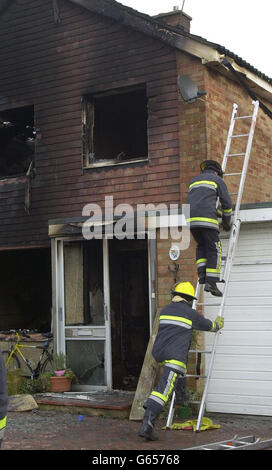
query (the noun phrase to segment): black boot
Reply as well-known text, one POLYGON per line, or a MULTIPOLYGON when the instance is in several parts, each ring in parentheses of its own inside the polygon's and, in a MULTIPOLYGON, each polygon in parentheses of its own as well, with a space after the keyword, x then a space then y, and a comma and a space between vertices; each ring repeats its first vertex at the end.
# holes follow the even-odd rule
POLYGON ((222 292, 218 289, 216 283, 214 282, 206 282, 204 289, 206 292, 210 292, 213 295, 218 297, 222 297, 223 296, 222 292))
POLYGON ((153 441, 158 440, 158 437, 156 433, 154 433, 154 424, 157 417, 157 415, 153 414, 150 409, 146 409, 143 419, 141 427, 138 434, 139 436, 144 438, 147 440, 153 441))
POLYGON ((199 276, 199 284, 205 284, 205 280, 206 276, 205 272, 201 273, 203 272, 199 273, 198 278, 199 276))

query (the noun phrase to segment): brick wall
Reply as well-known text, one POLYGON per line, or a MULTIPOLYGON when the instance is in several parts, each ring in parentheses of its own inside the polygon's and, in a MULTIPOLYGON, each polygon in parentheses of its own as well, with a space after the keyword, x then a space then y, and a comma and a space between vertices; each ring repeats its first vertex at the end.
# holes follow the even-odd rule
POLYGON ((1 85, 0 111, 25 104, 34 104, 36 125, 42 133, 36 147, 35 177, 32 182, 31 211, 29 216, 24 212, 25 179, 12 178, 0 181, 0 246, 28 245, 48 242, 48 219, 82 216, 82 207, 88 203, 97 203, 103 207, 105 195, 113 195, 115 203, 128 203, 134 206, 139 203, 179 203, 179 165, 176 60, 175 50, 154 39, 100 15, 94 14, 65 0, 59 0, 60 22, 55 25, 52 0, 19 0, 12 4, 4 16, 0 17, 1 59, 1 85), (148 129, 148 140, 149 158, 145 163, 110 166, 84 171, 82 167, 82 95, 140 84, 146 84, 149 110, 148 129))
MULTIPOLYGON (((238 115, 251 115, 253 110, 252 100, 245 90, 230 77, 228 78, 210 69, 206 68, 205 73, 205 88, 208 93, 208 97, 206 111, 207 133, 207 157, 222 160, 232 111, 232 107, 234 102, 238 104, 238 115)), ((272 201, 272 179, 271 158, 272 138, 271 134, 272 126, 272 121, 260 108, 259 110, 252 148, 243 196, 242 203, 254 203, 272 201)), ((235 133, 249 132, 249 122, 244 120, 236 122, 235 129, 235 133)), ((231 153, 235 153, 241 151, 245 151, 245 144, 247 140, 238 139, 235 144, 231 149, 231 153)), ((231 192, 237 188, 237 177, 229 177, 226 181, 231 192)), ((231 160, 231 166, 227 167, 235 170, 241 168, 242 159, 239 157, 231 160)), ((271 109, 272 106, 263 99, 260 99, 271 109)))

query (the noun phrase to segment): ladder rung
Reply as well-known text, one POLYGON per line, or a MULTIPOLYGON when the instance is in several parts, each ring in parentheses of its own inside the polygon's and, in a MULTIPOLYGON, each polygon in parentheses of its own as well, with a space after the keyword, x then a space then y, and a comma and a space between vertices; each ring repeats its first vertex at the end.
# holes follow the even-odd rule
POLYGON ((228 193, 233 196, 234 195, 238 195, 238 193, 228 193))
POLYGON ((251 134, 240 134, 238 135, 232 135, 231 138, 238 138, 243 137, 247 137, 251 134))
POLYGON ((226 173, 225 172, 224 177, 227 176, 233 176, 240 175, 243 173, 241 172, 237 172, 235 173, 226 173))
POLYGON ((253 118, 253 115, 248 115, 250 116, 240 116, 233 118, 236 120, 242 119, 246 119, 253 118))
POLYGON ((233 157, 240 156, 244 156, 247 154, 245 153, 237 153, 233 154, 228 154, 227 157, 233 157))

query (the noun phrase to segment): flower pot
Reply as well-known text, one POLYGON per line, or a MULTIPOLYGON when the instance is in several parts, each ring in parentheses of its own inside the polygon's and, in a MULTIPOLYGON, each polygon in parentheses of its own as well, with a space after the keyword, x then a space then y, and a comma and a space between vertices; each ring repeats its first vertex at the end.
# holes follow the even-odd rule
POLYGON ((65 374, 66 370, 65 369, 63 370, 58 370, 54 371, 55 375, 58 376, 63 376, 65 374))
POLYGON ((71 379, 65 376, 61 376, 57 377, 53 376, 54 377, 49 377, 50 383, 50 392, 61 392, 70 391, 71 389, 71 379))

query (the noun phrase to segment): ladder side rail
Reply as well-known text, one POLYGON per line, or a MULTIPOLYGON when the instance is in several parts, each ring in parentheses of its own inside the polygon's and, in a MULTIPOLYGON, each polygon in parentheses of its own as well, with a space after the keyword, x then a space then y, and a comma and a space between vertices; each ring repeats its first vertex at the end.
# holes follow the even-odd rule
POLYGON ((243 192, 246 177, 249 159, 253 140, 255 127, 256 125, 257 115, 259 106, 259 102, 255 100, 254 104, 254 108, 250 129, 249 134, 249 138, 247 144, 243 167, 241 178, 239 186, 239 189, 236 202, 234 216, 234 221, 238 218, 243 192))
POLYGON ((224 272, 223 277, 225 281, 225 286, 222 298, 221 299, 221 304, 219 310, 218 316, 223 316, 223 312, 225 307, 226 299, 228 291, 229 284, 229 280, 234 257, 238 241, 241 223, 241 219, 237 219, 233 225, 231 231, 231 237, 229 241, 227 255, 224 268, 224 272))
POLYGON ((219 330, 215 335, 214 339, 213 344, 211 355, 209 362, 208 372, 207 375, 201 401, 198 416, 196 427, 196 432, 199 432, 200 430, 205 410, 206 398, 208 390, 209 383, 212 371, 215 355, 216 347, 218 340, 219 334, 221 334, 219 330))
MULTIPOLYGON (((225 306, 229 283, 229 279, 231 271, 232 261, 234 255, 239 233, 241 223, 239 218, 236 223, 237 224, 234 228, 233 226, 231 235, 232 239, 229 243, 233 244, 227 259, 224 272, 225 280, 225 287, 218 314, 218 316, 223 316, 225 306)), ((207 393, 208 393, 208 388, 212 372, 215 355, 216 348, 220 331, 218 331, 215 336, 212 348, 211 356, 209 362, 208 370, 206 378, 200 406, 196 428, 197 433, 200 429, 205 409, 207 393)))
POLYGON ((176 395, 175 390, 174 390, 172 394, 172 396, 170 405, 167 419, 166 428, 166 429, 170 429, 170 427, 171 427, 174 415, 175 396, 176 395))
MULTIPOLYGON (((231 269, 240 229, 241 222, 238 218, 245 180, 246 178, 247 169, 255 128, 258 110, 259 102, 255 100, 254 107, 247 146, 239 188, 235 209, 233 226, 231 232, 230 240, 229 240, 227 257, 225 265, 224 273, 225 287, 219 311, 219 316, 223 316, 225 305, 226 296, 227 294, 231 269)), ((217 342, 218 340, 218 331, 215 336, 206 379, 197 421, 196 431, 200 430, 205 408, 207 393, 213 366, 217 342)), ((237 109, 234 103, 232 119, 237 109)), ((226 163, 228 154, 226 153, 224 157, 224 163, 226 163)), ((230 132, 232 133, 233 129, 231 121, 230 132)), ((226 151, 227 153, 229 151, 227 142, 226 151)))
POLYGON ((227 161, 228 156, 231 144, 231 141, 235 124, 236 120, 235 122, 236 115, 237 117, 238 106, 235 102, 233 105, 232 117, 231 115, 230 125, 228 133, 227 140, 226 144, 223 158, 222 167, 223 172, 224 172, 226 167, 227 161))
MULTIPOLYGON (((240 223, 238 220, 240 208, 243 192, 247 171, 248 164, 253 140, 258 111, 259 106, 259 102, 255 100, 254 105, 254 109, 249 133, 249 137, 246 150, 242 172, 235 208, 233 219, 233 223, 234 229, 236 229, 237 234, 232 229, 230 239, 228 245, 227 256, 227 260, 229 259, 231 250, 233 253, 233 240, 234 236, 238 239, 239 232, 240 228, 240 223)), ((224 279, 227 285, 228 280, 225 277, 229 275, 228 270, 229 272, 227 261, 225 265, 224 279)), ((234 259, 234 252, 231 258, 234 259)))

